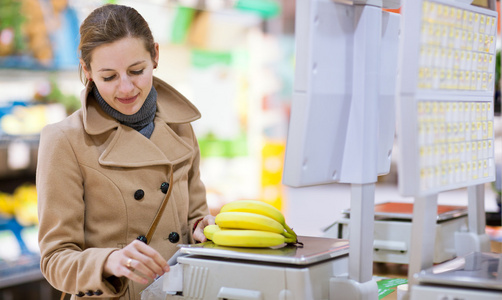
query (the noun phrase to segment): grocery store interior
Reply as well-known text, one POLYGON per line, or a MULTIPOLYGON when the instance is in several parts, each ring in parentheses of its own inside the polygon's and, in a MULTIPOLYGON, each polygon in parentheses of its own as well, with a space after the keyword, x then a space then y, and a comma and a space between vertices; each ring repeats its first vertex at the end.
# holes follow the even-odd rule
MULTIPOLYGON (((154 75, 169 83, 190 100, 201 112, 202 118, 192 123, 201 149, 201 176, 207 190, 207 199, 211 214, 216 215, 224 204, 241 199, 257 199, 271 204, 282 211, 289 225, 299 236, 341 238, 346 239, 353 191, 350 183, 342 182, 296 187, 283 184, 283 175, 295 80, 295 18, 298 2, 291 0, 63 0, 0 0, 0 299, 59 299, 61 293, 50 286, 41 274, 37 232, 37 195, 35 181, 39 135, 44 126, 64 119, 80 107, 79 95, 84 87, 78 72, 78 30, 83 19, 94 9, 106 3, 124 4, 135 8, 148 21, 156 40, 160 45, 160 60, 154 75)), ((493 122, 495 179, 483 183, 486 231, 492 252, 502 253, 501 195, 502 191, 502 123, 500 119, 500 33, 496 33, 496 78, 492 89, 494 115, 493 122)), ((389 171, 377 178, 374 193, 374 204, 399 203, 413 204, 415 199, 400 192, 398 185, 399 151, 399 136, 395 137, 391 150, 389 171)), ((373 270, 376 280, 384 278, 408 278, 407 262, 398 258, 375 259, 373 270)), ((440 192, 436 204, 446 207, 468 207, 467 186, 440 192)), ((397 299, 396 284, 378 299, 397 299)), ((466 213, 461 218, 464 223, 454 230, 465 230, 466 213)), ((350 3, 354 1, 327 0, 323 2, 350 3)), ((375 235, 384 227, 375 223, 375 235)), ((473 5, 483 6, 484 1, 474 1, 473 5)), ((455 243, 448 237, 444 237, 445 243, 455 243)), ((437 0, 443 4, 456 0, 437 0)), ((496 0, 496 8, 500 11, 500 2, 496 0)), ((399 14, 401 9, 390 9, 395 13, 399 14)), ((239 299, 266 299, 262 298, 234 298, 239 299)))

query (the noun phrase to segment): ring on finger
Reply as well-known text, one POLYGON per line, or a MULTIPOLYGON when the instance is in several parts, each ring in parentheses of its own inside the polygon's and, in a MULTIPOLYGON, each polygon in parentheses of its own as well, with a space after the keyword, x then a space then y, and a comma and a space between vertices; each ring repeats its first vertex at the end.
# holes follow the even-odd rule
POLYGON ((132 264, 132 260, 130 257, 127 261, 126 266, 128 269, 132 269, 131 262, 132 264))

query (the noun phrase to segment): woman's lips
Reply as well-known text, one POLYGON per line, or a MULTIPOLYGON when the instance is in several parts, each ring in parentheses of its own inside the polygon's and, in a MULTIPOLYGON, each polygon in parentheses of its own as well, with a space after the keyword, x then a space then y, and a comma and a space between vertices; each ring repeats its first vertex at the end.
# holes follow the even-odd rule
POLYGON ((121 103, 124 104, 128 104, 132 103, 137 99, 138 95, 134 95, 136 96, 125 98, 117 98, 119 97, 115 98, 121 103))

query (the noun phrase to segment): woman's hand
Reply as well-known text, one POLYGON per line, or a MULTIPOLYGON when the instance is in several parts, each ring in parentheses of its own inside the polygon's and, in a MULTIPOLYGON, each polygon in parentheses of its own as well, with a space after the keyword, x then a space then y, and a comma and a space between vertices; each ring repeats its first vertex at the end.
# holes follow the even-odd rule
POLYGON ((143 284, 147 284, 150 279, 154 279, 158 276, 160 276, 169 271, 169 266, 166 261, 158 252, 148 245, 138 240, 135 240, 122 249, 112 252, 105 262, 104 269, 104 276, 107 277, 113 275, 117 277, 125 277, 136 282, 143 284))
POLYGON ((193 233, 193 237, 196 241, 203 242, 207 241, 207 239, 205 236, 203 231, 206 226, 215 224, 215 217, 211 215, 206 215, 197 225, 193 233))

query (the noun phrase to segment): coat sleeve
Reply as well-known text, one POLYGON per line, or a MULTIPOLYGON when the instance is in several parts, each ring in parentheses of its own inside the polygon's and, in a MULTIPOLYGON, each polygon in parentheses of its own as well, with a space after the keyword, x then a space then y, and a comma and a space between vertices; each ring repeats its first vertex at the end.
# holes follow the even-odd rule
POLYGON ((209 211, 206 199, 206 190, 204 185, 200 177, 200 151, 198 143, 194 133, 193 132, 194 154, 193 161, 188 175, 189 175, 189 210, 188 219, 189 231, 190 243, 194 243, 196 242, 193 238, 193 227, 195 223, 201 218, 209 214, 209 211))
POLYGON ((128 283, 126 279, 113 277, 103 278, 103 272, 104 262, 111 253, 118 249, 110 248, 92 248, 86 249, 84 229, 85 205, 83 196, 84 192, 84 181, 77 157, 72 146, 68 140, 64 131, 56 125, 49 125, 43 129, 40 138, 36 179, 38 198, 39 230, 39 243, 41 254, 41 270, 46 279, 57 289, 72 294, 86 293, 96 295, 114 297, 124 293, 128 283))

